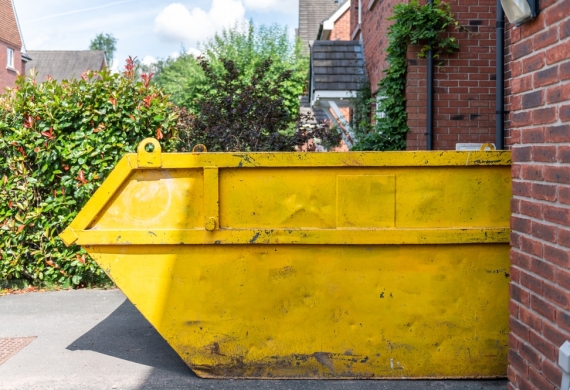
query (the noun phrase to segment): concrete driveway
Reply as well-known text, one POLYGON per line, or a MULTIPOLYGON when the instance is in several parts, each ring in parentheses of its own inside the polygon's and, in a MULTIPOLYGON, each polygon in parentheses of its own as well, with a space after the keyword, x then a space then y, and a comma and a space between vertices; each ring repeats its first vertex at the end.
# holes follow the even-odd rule
POLYGON ((0 297, 0 389, 216 389, 273 389, 277 390, 318 389, 334 390, 347 389, 392 389, 396 390, 415 389, 486 389, 507 389, 507 380, 467 381, 367 381, 332 381, 274 380, 268 381, 246 380, 208 380, 198 378, 184 363, 119 290, 81 290, 44 293, 33 293, 0 297), (2 360, 2 355, 7 356, 6 348, 12 348, 12 356, 2 360))

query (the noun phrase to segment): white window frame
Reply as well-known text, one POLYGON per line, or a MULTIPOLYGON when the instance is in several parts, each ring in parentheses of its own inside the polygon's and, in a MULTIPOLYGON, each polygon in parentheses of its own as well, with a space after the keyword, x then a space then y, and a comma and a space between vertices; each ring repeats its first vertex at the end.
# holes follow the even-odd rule
POLYGON ((14 64, 14 50, 10 48, 7 48, 7 66, 8 68, 15 69, 14 64))

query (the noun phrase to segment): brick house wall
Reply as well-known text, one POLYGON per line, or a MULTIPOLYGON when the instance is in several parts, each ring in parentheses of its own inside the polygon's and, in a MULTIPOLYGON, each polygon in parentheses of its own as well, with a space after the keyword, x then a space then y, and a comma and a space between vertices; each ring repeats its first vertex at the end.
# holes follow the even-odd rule
MULTIPOLYGON (((449 0, 452 11, 462 30, 449 29, 447 35, 455 38, 460 45, 460 51, 450 56, 442 56, 443 64, 442 68, 434 67, 434 132, 433 145, 435 150, 454 150, 457 143, 495 143, 496 45, 495 23, 496 19, 496 0, 449 0)), ((421 46, 409 46, 408 51, 408 73, 406 91, 409 133, 407 135, 407 150, 426 150, 427 88, 427 61, 417 57, 421 46)))
POLYGON ((333 29, 329 38, 331 40, 351 40, 351 12, 350 7, 334 24, 334 29, 333 29))
MULTIPOLYGON (((331 32, 329 40, 337 40, 346 41, 351 40, 351 14, 353 13, 351 8, 348 8, 334 24, 334 28, 331 32)), ((340 107, 341 112, 348 121, 351 117, 351 109, 344 107, 340 107)), ((347 151, 348 149, 343 140, 342 146, 333 150, 337 151, 347 151)))
POLYGON ((24 73, 25 65, 22 60, 21 54, 22 44, 22 40, 16 18, 15 11, 13 7, 12 0, 0 0, 0 92, 3 92, 6 87, 13 87, 16 79, 19 73, 24 73), (8 47, 14 51, 14 68, 10 70, 7 66, 7 51, 8 47))
POLYGON ((383 71, 388 65, 385 59, 386 55, 384 51, 388 44, 387 34, 388 28, 393 22, 387 20, 393 13, 393 6, 404 1, 402 0, 361 0, 361 15, 362 21, 359 34, 355 34, 358 28, 358 0, 353 0, 351 24, 352 34, 356 39, 360 38, 362 42, 366 61, 366 71, 370 82, 372 93, 376 94, 377 90, 377 86, 383 75, 383 71))
POLYGON ((511 111, 506 120, 507 142, 513 150, 513 181, 511 259, 510 344, 508 377, 510 389, 558 389, 561 381, 561 372, 557 365, 558 349, 566 340, 570 340, 570 28, 570 1, 541 0, 541 12, 537 19, 518 28, 507 28, 506 33, 506 110, 511 111))
MULTIPOLYGON (((449 0, 452 11, 462 28, 459 32, 450 28, 447 34, 457 39, 461 46, 460 51, 453 55, 441 58, 444 62, 443 67, 435 70, 434 93, 434 150, 454 150, 457 143, 482 143, 495 141, 495 55, 495 36, 496 0, 449 0)), ((406 0, 361 0, 361 12, 362 24, 358 25, 358 1, 354 1, 351 20, 352 36, 362 40, 366 62, 366 69, 373 96, 377 93, 379 82, 383 76, 383 70, 388 67, 385 50, 388 44, 387 31, 392 22, 387 19, 393 15, 393 6, 406 0)), ((420 46, 410 46, 408 50, 408 70, 406 90, 409 133, 407 135, 407 150, 425 150, 426 146, 427 93, 426 88, 427 71, 426 60, 417 58, 420 46)))
POLYGON ((14 46, 1 41, 0 42, 0 93, 4 92, 5 88, 15 86, 15 82, 19 74, 25 74, 25 62, 22 61, 20 49, 15 48, 14 46), (7 66, 7 48, 14 50, 14 68, 10 70, 7 66))
POLYGON ((358 40, 360 37, 359 33, 358 14, 359 0, 353 0, 351 1, 350 12, 350 31, 351 31, 349 40, 358 40))

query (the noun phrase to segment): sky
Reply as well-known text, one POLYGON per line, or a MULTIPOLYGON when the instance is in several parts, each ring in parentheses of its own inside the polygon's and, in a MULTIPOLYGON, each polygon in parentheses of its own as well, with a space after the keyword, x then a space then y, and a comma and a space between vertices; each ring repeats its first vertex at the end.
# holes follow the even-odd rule
POLYGON ((87 50, 92 39, 99 33, 111 34, 118 40, 113 69, 122 67, 127 56, 137 57, 145 63, 149 63, 158 58, 164 58, 177 55, 184 47, 187 52, 196 53, 199 44, 223 29, 238 22, 252 19, 256 25, 277 23, 288 26, 292 36, 298 25, 298 0, 183 0, 177 1, 165 0, 63 0, 13 0, 27 50, 87 50))

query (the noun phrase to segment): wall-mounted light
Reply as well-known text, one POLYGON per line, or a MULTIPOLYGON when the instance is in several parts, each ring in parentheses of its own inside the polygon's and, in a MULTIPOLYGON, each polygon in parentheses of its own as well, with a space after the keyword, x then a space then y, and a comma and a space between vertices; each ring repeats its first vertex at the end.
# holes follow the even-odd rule
POLYGON ((503 9, 509 21, 516 26, 519 26, 524 23, 535 18, 538 14, 539 10, 539 0, 500 0, 503 9))

